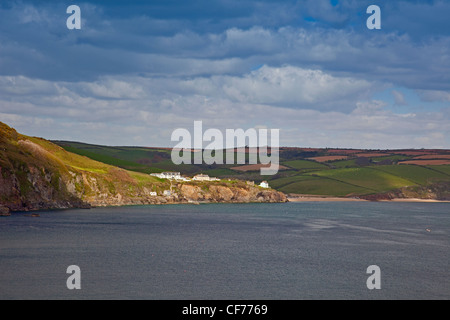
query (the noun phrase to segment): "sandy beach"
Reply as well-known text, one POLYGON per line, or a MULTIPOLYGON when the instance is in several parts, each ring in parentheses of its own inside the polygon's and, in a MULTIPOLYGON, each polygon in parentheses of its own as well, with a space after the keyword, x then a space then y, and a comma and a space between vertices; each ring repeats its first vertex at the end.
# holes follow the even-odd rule
POLYGON ((288 195, 288 201, 291 202, 327 202, 339 202, 362 201, 366 201, 368 200, 357 198, 353 198, 335 197, 316 195, 288 195))
POLYGON ((432 203, 450 203, 450 201, 438 200, 432 199, 428 199, 410 198, 394 198, 396 199, 388 200, 381 200, 379 201, 390 202, 415 202, 432 203))
MULTIPOLYGON (((336 197, 316 195, 288 195, 288 201, 291 202, 361 202, 365 201, 366 202, 370 200, 361 199, 356 197, 354 198, 336 197)), ((389 200, 377 200, 380 202, 412 202, 433 203, 450 203, 450 201, 446 201, 431 199, 407 198, 396 198, 389 200)))

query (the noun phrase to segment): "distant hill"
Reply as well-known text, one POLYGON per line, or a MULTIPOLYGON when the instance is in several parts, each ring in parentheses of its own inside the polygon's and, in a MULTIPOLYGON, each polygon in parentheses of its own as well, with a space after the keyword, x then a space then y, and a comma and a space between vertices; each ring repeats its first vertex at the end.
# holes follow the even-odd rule
MULTIPOLYGON (((49 141, 40 138, 25 136, 0 121, 0 214, 12 211, 24 211, 44 209, 79 208, 88 208, 93 206, 176 203, 188 203, 194 198, 199 201, 220 202, 281 202, 287 200, 283 194, 274 190, 266 190, 237 181, 205 182, 195 182, 183 185, 154 177, 146 173, 147 165, 134 162, 133 150, 120 155, 126 159, 120 159, 94 152, 85 155, 69 152, 80 150, 66 145, 67 150, 49 141), (164 195, 164 191, 171 191, 169 195, 164 195), (132 159, 127 162, 126 155, 132 159), (127 170, 118 166, 131 168, 127 170)), ((107 148, 109 153, 115 148, 107 148)))
POLYGON ((275 176, 260 176, 258 165, 176 165, 172 163, 169 148, 117 147, 102 146, 66 141, 53 141, 57 144, 67 150, 102 162, 129 170, 148 173, 166 171, 179 171, 187 175, 202 173, 221 178, 228 178, 254 181, 258 183, 266 179, 272 188, 288 194, 298 194, 364 198, 373 200, 400 197, 414 197, 427 199, 450 200, 450 150, 436 149, 373 150, 353 149, 283 147, 279 149, 281 170, 275 176))

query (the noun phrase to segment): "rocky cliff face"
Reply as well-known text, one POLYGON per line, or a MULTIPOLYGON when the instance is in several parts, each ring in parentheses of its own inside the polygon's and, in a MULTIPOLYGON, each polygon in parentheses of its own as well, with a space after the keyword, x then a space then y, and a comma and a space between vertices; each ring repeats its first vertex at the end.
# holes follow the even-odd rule
POLYGON ((13 129, 0 122, 0 215, 7 215, 9 211, 24 211, 48 209, 77 208, 87 208, 93 206, 108 206, 154 204, 202 202, 283 202, 287 201, 286 197, 281 193, 274 190, 267 190, 257 187, 248 185, 244 182, 216 182, 185 184, 179 184, 172 187, 168 181, 163 181, 143 174, 131 172, 118 168, 93 161, 87 158, 72 154, 53 144, 42 139, 28 137, 19 134, 13 129), (163 191, 172 189, 170 196, 163 196, 163 191), (157 192, 158 196, 153 196, 151 192, 157 192))
POLYGON ((235 186, 213 185, 209 185, 207 189, 205 190, 198 186, 184 184, 179 186, 180 193, 183 199, 190 201, 205 202, 233 202, 237 203, 254 202, 286 202, 287 200, 286 196, 282 193, 274 190, 268 190, 257 187, 247 185, 243 183, 241 183, 235 186))
POLYGON ((5 213, 7 209, 11 211, 34 210, 54 208, 55 209, 61 208, 84 207, 89 205, 83 202, 80 197, 69 192, 66 186, 67 181, 66 176, 66 170, 62 170, 61 164, 51 157, 50 154, 46 155, 41 147, 27 140, 22 140, 23 136, 18 135, 13 129, 6 131, 4 127, 0 126, 0 206, 5 213))
POLYGON ((408 199, 415 198, 413 199, 431 200, 446 201, 450 201, 450 183, 443 181, 441 182, 437 182, 431 183, 425 186, 419 186, 407 187, 384 193, 369 195, 361 196, 359 197, 370 201, 377 201, 399 199, 408 199))

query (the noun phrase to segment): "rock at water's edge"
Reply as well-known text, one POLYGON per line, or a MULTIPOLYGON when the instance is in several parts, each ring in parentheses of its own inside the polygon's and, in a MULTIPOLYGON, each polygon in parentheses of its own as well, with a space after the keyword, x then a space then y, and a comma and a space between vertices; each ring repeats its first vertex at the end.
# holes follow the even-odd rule
POLYGON ((0 216, 10 216, 10 212, 9 208, 2 206, 0 206, 0 216))

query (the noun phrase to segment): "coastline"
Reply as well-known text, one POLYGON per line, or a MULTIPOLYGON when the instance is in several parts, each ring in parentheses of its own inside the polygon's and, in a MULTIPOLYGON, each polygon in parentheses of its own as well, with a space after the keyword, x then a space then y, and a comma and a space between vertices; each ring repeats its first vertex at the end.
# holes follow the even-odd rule
POLYGON ((387 200, 378 200, 381 202, 412 202, 431 203, 450 203, 450 201, 446 200, 427 199, 413 198, 393 198, 395 199, 387 200))
POLYGON ((38 212, 53 210, 57 211, 60 210, 89 209, 111 207, 124 207, 131 206, 154 205, 169 205, 186 204, 190 205, 213 204, 232 204, 255 203, 268 203, 277 204, 275 203, 302 202, 382 202, 413 203, 450 203, 450 201, 446 200, 411 198, 398 198, 378 200, 368 200, 355 197, 356 198, 335 197, 329 196, 315 195, 293 196, 292 195, 287 197, 287 201, 283 202, 260 202, 256 201, 252 202, 244 202, 224 201, 220 202, 202 201, 188 201, 170 202, 162 203, 120 204, 98 205, 78 207, 61 207, 55 208, 51 207, 47 208, 16 210, 10 210, 1 212, 0 217, 8 217, 15 213, 27 213, 31 216, 38 216, 38 212))
POLYGON ((364 202, 362 201, 367 202, 368 200, 357 198, 332 197, 331 196, 311 195, 298 195, 294 196, 290 195, 287 198, 289 202, 364 202))
POLYGON ((356 197, 338 197, 318 195, 287 195, 288 202, 402 202, 406 203, 410 202, 419 203, 450 203, 450 201, 433 199, 408 198, 399 198, 376 200, 369 200, 356 197))

